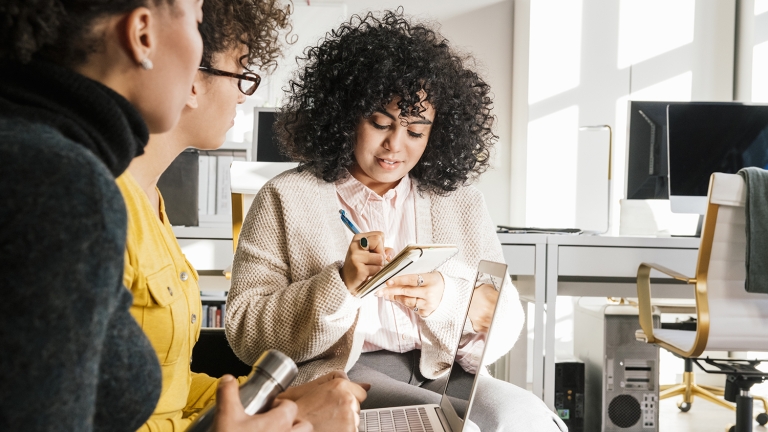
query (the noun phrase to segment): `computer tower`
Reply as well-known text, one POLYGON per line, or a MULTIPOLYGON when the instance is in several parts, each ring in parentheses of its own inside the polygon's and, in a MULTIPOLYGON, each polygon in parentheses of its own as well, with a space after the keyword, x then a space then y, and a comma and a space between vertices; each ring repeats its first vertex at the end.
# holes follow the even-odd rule
MULTIPOLYGON (((626 304, 608 304, 605 299, 581 298, 574 310, 574 354, 585 363, 585 407, 584 430, 608 432, 653 432, 659 430, 659 387, 658 383, 659 347, 635 340, 635 332, 640 328, 637 307, 626 304)), ((660 316, 654 315, 654 328, 659 326, 660 316)))
POLYGON ((569 432, 584 432, 584 426, 585 382, 585 366, 583 362, 575 358, 570 359, 556 359, 555 368, 555 408, 558 415, 568 428, 569 432))

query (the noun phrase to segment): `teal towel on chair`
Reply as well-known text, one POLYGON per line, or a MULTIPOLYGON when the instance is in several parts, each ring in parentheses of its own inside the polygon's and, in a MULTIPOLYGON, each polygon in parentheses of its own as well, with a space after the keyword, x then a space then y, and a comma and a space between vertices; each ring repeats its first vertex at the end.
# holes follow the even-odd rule
POLYGON ((747 274, 745 284, 745 288, 747 292, 768 294, 768 171, 760 168, 751 167, 742 169, 737 173, 745 179, 746 187, 746 204, 745 208, 747 248, 746 253, 746 266, 747 274))

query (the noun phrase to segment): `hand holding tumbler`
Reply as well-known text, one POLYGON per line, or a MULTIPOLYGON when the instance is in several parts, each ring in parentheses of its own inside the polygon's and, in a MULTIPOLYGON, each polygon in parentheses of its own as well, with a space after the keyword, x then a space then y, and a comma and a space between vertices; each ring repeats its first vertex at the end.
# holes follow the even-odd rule
MULTIPOLYGON (((252 415, 261 413, 269 410, 276 396, 287 389, 298 374, 297 366, 287 355, 275 350, 268 350, 263 353, 255 363, 251 374, 246 382, 240 386, 239 392, 241 401, 247 414, 252 415)), ((211 430, 215 416, 215 404, 211 404, 186 431, 191 432, 207 432, 211 430)))

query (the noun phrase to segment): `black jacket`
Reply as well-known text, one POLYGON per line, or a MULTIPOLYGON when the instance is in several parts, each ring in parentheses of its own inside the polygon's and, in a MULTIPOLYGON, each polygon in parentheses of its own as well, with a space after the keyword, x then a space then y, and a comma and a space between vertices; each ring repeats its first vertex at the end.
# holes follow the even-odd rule
POLYGON ((161 374, 155 352, 129 312, 132 297, 122 284, 127 217, 124 203, 114 180, 142 150, 149 137, 144 120, 128 101, 106 87, 72 71, 38 60, 25 65, 0 61, 0 430, 49 431, 134 431, 152 414, 160 394, 161 374))

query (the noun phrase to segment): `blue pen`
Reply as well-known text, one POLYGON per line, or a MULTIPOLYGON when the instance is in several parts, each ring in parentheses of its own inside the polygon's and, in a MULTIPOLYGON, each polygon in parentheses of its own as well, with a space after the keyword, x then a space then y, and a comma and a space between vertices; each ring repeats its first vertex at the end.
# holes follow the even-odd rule
POLYGON ((345 214, 345 210, 341 209, 340 211, 339 209, 340 216, 342 221, 353 234, 358 234, 361 232, 360 231, 351 220, 348 219, 345 214))

